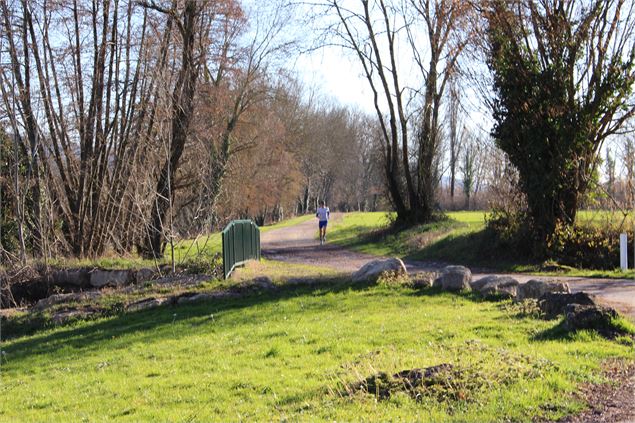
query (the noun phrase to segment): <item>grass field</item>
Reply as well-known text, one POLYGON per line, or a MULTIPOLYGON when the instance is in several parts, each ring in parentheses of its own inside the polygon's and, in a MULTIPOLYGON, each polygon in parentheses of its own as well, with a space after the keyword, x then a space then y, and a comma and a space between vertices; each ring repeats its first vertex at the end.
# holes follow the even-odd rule
MULTIPOLYGON (((95 421, 110 420, 135 421, 340 420, 498 421, 533 421, 540 418, 555 419, 586 407, 574 394, 582 382, 604 382, 600 369, 605 360, 633 360, 633 343, 608 341, 588 331, 568 336, 559 330, 558 321, 544 321, 523 314, 509 302, 488 302, 470 296, 415 290, 405 287, 356 285, 327 276, 315 285, 287 287, 278 291, 187 306, 167 307, 93 321, 86 321, 5 342, 0 385, 0 421, 95 421), (406 369, 426 367, 446 363, 454 365, 457 372, 447 385, 438 386, 417 400, 399 391, 382 401, 374 395, 353 389, 358 382, 381 371, 390 374, 406 369)), ((288 265, 268 271, 266 262, 244 272, 275 274, 311 273, 311 268, 288 265)))
MULTIPOLYGON (((370 254, 384 256, 397 256, 415 260, 431 260, 483 267, 504 271, 532 273, 546 275, 565 274, 571 276, 630 278, 634 276, 632 269, 626 272, 616 269, 612 271, 563 268, 556 272, 542 271, 542 264, 524 261, 508 257, 502 258, 496 255, 487 256, 478 246, 481 241, 479 235, 485 227, 486 212, 476 211, 468 212, 452 212, 446 213, 449 219, 414 227, 400 232, 392 233, 383 231, 389 226, 392 215, 384 212, 358 213, 347 213, 342 220, 333 223, 329 229, 329 241, 342 246, 370 254)), ((579 215, 579 220, 586 223, 600 224, 617 223, 629 224, 621 213, 614 213, 599 211, 581 211, 579 215)))

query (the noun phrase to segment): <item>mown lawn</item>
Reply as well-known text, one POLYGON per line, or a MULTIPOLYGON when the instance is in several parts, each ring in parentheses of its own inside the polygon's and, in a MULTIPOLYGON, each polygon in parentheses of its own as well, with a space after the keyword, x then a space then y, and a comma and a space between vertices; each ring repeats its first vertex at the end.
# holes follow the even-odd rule
POLYGON ((285 287, 280 290, 188 306, 162 308, 61 327, 5 342, 0 389, 0 421, 94 421, 111 420, 134 421, 340 420, 499 421, 532 421, 538 418, 555 419, 580 410, 587 405, 575 394, 582 382, 605 382, 600 368, 605 360, 633 360, 633 344, 605 340, 588 331, 569 336, 559 330, 558 321, 545 321, 521 314, 511 303, 487 302, 471 296, 415 290, 407 287, 355 285, 347 281, 328 278, 312 286, 285 287), (416 400, 399 391, 386 400, 354 389, 355 384, 378 372, 394 373, 402 370, 444 364, 453 364, 460 375, 416 400))
MULTIPOLYGON (((544 270, 542 264, 518 259, 512 253, 501 257, 500 252, 492 251, 482 248, 483 234, 487 212, 479 211, 447 212, 448 219, 428 224, 420 225, 397 232, 386 231, 394 215, 384 212, 346 213, 341 220, 334 222, 329 229, 328 240, 341 246, 370 254, 384 256, 397 256, 414 260, 431 260, 457 264, 485 267, 501 271, 519 272, 546 275, 561 275, 587 277, 633 278, 634 274, 633 269, 623 273, 620 269, 610 270, 597 270, 566 268, 560 268, 557 272, 544 270)), ((578 218, 580 222, 595 224, 621 224, 625 218, 622 213, 603 211, 580 211, 578 218)))

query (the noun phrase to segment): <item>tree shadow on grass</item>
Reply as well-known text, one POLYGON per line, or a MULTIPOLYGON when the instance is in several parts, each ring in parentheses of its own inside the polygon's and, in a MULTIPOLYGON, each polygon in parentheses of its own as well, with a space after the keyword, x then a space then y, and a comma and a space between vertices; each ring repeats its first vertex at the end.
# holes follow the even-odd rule
POLYGON ((439 288, 432 287, 428 288, 416 289, 412 292, 407 294, 408 295, 420 297, 427 297, 446 296, 456 298, 464 299, 470 301, 479 303, 486 302, 490 302, 490 300, 484 297, 478 293, 473 291, 463 291, 457 292, 445 291, 439 288))
POLYGON ((516 266, 524 266, 535 265, 539 263, 526 257, 520 257, 515 249, 511 249, 501 245, 493 239, 491 234, 485 228, 475 232, 458 233, 450 233, 421 248, 406 255, 403 259, 411 261, 425 261, 432 260, 441 261, 451 264, 457 264, 474 267, 480 271, 513 271, 516 266))
POLYGON ((396 235, 399 231, 391 226, 388 226, 373 230, 369 230, 367 226, 361 225, 356 225, 343 229, 338 229, 337 234, 339 241, 336 241, 339 247, 357 249, 366 246, 368 244, 377 243, 381 241, 384 241, 391 236, 396 235))
MULTIPOLYGON (((94 321, 84 321, 66 326, 52 332, 36 334, 32 337, 14 340, 8 345, 2 346, 9 360, 21 360, 41 354, 51 354, 63 349, 73 354, 80 352, 86 354, 100 349, 102 343, 108 341, 110 350, 125 349, 129 347, 129 341, 122 337, 132 334, 137 334, 133 342, 151 342, 159 337, 178 339, 189 335, 189 331, 182 331, 183 325, 177 327, 174 323, 182 323, 192 318, 191 328, 200 327, 218 320, 223 312, 239 310, 268 303, 304 296, 319 296, 353 290, 366 290, 372 283, 354 283, 337 278, 321 278, 310 284, 291 284, 281 286, 274 290, 258 290, 247 292, 242 296, 235 298, 222 298, 181 305, 163 305, 152 309, 126 313, 94 321)), ((239 319, 235 324, 241 324, 239 319)))
POLYGON ((531 337, 531 341, 572 341, 574 338, 575 332, 568 331, 565 326, 564 319, 560 319, 562 320, 556 325, 548 329, 543 330, 538 332, 531 337))

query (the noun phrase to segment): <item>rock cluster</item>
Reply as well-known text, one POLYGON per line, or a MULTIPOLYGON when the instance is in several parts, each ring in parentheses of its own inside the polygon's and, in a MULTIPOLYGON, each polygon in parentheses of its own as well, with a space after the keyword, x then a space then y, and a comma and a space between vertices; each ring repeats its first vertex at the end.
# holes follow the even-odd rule
MULTIPOLYGON (((191 291, 169 296, 144 298, 138 301, 123 305, 123 309, 127 312, 136 312, 151 309, 162 306, 167 306, 191 304, 206 301, 240 297, 248 292, 269 291, 279 289, 267 276, 260 276, 233 287, 213 292, 201 292, 191 291)), ((106 310, 80 304, 73 304, 81 301, 99 299, 103 294, 99 291, 95 290, 75 293, 57 294, 41 300, 32 307, 33 311, 40 312, 49 310, 54 306, 62 306, 52 310, 52 320, 54 324, 61 324, 76 319, 94 317, 101 314, 106 310)))
POLYGON ((543 295, 540 299, 539 305, 541 310, 547 318, 555 318, 556 316, 564 314, 567 307, 572 304, 585 305, 592 306, 596 304, 596 297, 585 292, 571 293, 549 292, 543 295))
POLYGON ((486 297, 516 298, 519 282, 511 277, 507 276, 490 275, 472 283, 472 289, 479 292, 486 297))
MULTIPOLYGON (((605 335, 611 336, 614 332, 613 323, 618 314, 614 309, 597 304, 595 296, 583 292, 571 293, 568 283, 556 280, 544 280, 534 279, 522 284, 510 276, 491 275, 472 282, 472 272, 465 266, 447 266, 440 271, 435 278, 427 274, 416 274, 412 276, 412 286, 418 289, 432 287, 445 291, 457 292, 474 291, 487 298, 506 298, 518 302, 529 300, 535 300, 544 316, 549 319, 555 318, 560 315, 564 316, 564 327, 568 330, 573 331, 581 329, 594 329, 605 335)), ((408 275, 405 264, 397 257, 385 260, 373 260, 365 265, 352 275, 353 281, 375 281, 385 271, 395 271, 400 274, 408 275)))
POLYGON ((157 278, 157 272, 149 268, 145 268, 134 270, 115 270, 99 269, 79 268, 77 269, 69 269, 57 270, 51 273, 48 278, 48 282, 53 285, 62 287, 66 286, 85 289, 96 288, 101 288, 107 286, 118 287, 131 284, 140 283, 157 278))

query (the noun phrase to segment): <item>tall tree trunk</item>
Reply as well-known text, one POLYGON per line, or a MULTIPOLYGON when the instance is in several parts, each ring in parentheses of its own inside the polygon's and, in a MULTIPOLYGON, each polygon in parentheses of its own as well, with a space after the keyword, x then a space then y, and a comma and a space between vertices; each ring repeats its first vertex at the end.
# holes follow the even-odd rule
POLYGON ((189 1, 185 3, 182 19, 178 24, 182 39, 182 59, 181 68, 172 95, 172 107, 171 130, 169 141, 169 156, 163 164, 156 187, 155 199, 153 203, 147 237, 141 252, 145 257, 162 258, 165 244, 165 225, 166 215, 174 199, 174 183, 180 160, 183 153, 188 134, 193 111, 193 102, 198 72, 198 65, 194 58, 195 40, 198 25, 200 9, 196 2, 189 1))

